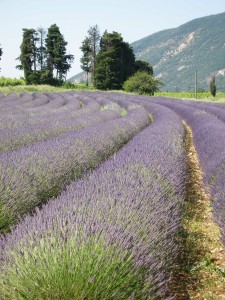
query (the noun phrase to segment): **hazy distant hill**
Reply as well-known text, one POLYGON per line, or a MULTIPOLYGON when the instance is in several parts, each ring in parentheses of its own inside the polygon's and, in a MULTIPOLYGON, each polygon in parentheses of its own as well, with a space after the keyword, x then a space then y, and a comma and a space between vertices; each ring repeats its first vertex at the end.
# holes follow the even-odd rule
POLYGON ((216 73, 216 81, 217 89, 225 91, 225 13, 214 15, 196 19, 182 25, 177 28, 161 31, 146 37, 131 44, 134 50, 137 59, 148 61, 153 65, 155 75, 159 78, 166 84, 162 90, 193 90, 195 83, 195 70, 197 70, 198 84, 199 88, 208 89, 208 84, 209 78, 212 73, 216 73))
MULTIPOLYGON (((198 88, 208 90, 208 82, 210 77, 214 72, 216 76, 217 91, 225 91, 225 13, 214 15, 201 18, 195 19, 176 28, 164 30, 148 36, 137 41, 131 44, 134 50, 137 59, 147 61, 153 65, 155 75, 165 83, 163 90, 173 91, 178 90, 183 91, 194 90, 195 86, 195 70, 197 70, 198 84, 198 88)), ((82 72, 69 79, 71 81, 79 82, 84 81, 84 73, 82 72)))

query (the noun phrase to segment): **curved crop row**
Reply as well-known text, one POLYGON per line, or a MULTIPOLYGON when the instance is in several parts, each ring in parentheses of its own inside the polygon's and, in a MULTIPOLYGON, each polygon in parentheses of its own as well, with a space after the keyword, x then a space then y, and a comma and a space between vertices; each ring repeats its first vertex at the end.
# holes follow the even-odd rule
MULTIPOLYGON (((149 118, 147 112, 143 109, 137 109, 129 112, 126 117, 100 123, 76 132, 72 131, 56 137, 50 140, 41 142, 28 146, 16 151, 6 153, 0 156, 0 226, 1 230, 5 230, 12 224, 17 222, 18 218, 31 211, 35 206, 40 205, 45 202, 50 198, 56 196, 63 188, 67 184, 72 180, 78 177, 88 169, 96 166, 116 151, 128 141, 132 137, 149 124, 149 118)), ((112 111, 113 116, 116 113, 112 111)))
POLYGON ((225 124, 216 117, 204 111, 184 105, 173 103, 170 101, 166 102, 163 98, 160 102, 174 110, 186 120, 193 131, 194 141, 199 157, 201 166, 204 173, 204 182, 210 191, 213 209, 214 220, 220 227, 223 241, 225 244, 225 196, 224 192, 225 174, 225 124))
MULTIPOLYGON (((36 107, 28 108, 24 107, 24 104, 30 103, 34 102, 31 97, 48 97, 40 92, 39 95, 26 95, 22 94, 19 98, 18 94, 14 101, 9 101, 8 96, 0 99, 0 128, 6 128, 22 126, 39 123, 41 122, 44 123, 54 121, 56 114, 58 119, 62 119, 66 117, 75 117, 76 115, 82 113, 78 110, 80 107, 80 98, 78 98, 79 94, 71 94, 69 93, 63 96, 66 102, 66 104, 57 108, 53 109, 53 107, 47 107, 47 105, 41 105, 41 109, 36 107)), ((89 101, 89 103, 85 100, 89 106, 89 110, 92 106, 92 111, 96 111, 100 108, 99 104, 95 101, 89 101)), ((54 103, 54 100, 51 101, 54 103)))
MULTIPOLYGON (((11 296, 19 300, 24 296, 31 299, 105 299, 171 299, 169 286, 172 273, 177 263, 177 256, 179 251, 176 239, 181 225, 180 216, 184 198, 186 171, 185 157, 183 147, 184 129, 180 119, 170 110, 150 103, 149 108, 153 113, 154 122, 135 137, 111 158, 90 174, 75 182, 55 200, 49 202, 31 216, 27 216, 11 233, 2 238, 1 245, 1 254, 0 291, 8 300, 11 296)), ((132 121, 140 109, 135 109, 127 114, 134 113, 132 121)))
POLYGON ((5 152, 15 150, 42 140, 46 140, 53 137, 64 133, 70 131, 74 132, 86 127, 88 127, 97 123, 104 121, 118 118, 120 115, 118 112, 110 110, 104 110, 104 112, 96 112, 92 114, 84 116, 71 118, 62 120, 57 120, 57 115, 55 121, 44 124, 36 124, 24 127, 12 128, 8 129, 0 130, 0 154, 3 154, 5 152))
POLYGON ((222 103, 214 103, 198 101, 187 101, 176 99, 177 100, 171 99, 166 98, 162 100, 156 100, 156 102, 160 101, 159 103, 167 105, 170 103, 172 106, 176 103, 179 105, 184 105, 189 107, 194 108, 205 111, 210 114, 211 114, 224 122, 225 122, 225 105, 222 103))

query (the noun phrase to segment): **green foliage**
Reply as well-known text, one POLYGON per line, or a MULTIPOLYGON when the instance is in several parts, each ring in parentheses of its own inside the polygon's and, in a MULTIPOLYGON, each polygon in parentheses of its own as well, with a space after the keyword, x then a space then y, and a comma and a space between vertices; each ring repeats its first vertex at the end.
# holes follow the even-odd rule
POLYGON ((26 84, 31 84, 32 82, 31 76, 36 69, 36 54, 37 50, 36 46, 37 36, 37 32, 33 29, 29 29, 23 28, 23 40, 21 46, 20 45, 21 52, 20 56, 16 59, 20 59, 21 65, 18 65, 17 68, 20 69, 24 70, 24 75, 26 84))
POLYGON ((76 232, 73 239, 64 240, 61 238, 56 239, 52 237, 43 237, 39 244, 34 246, 30 245, 22 250, 15 250, 10 262, 4 266, 3 271, 0 275, 0 294, 4 295, 4 299, 36 299, 43 300, 48 299, 63 300, 74 299, 78 300, 91 299, 96 299, 101 300, 110 299, 147 299, 148 290, 147 285, 143 280, 144 270, 136 266, 132 260, 132 255, 126 250, 121 250, 116 245, 112 246, 108 246, 98 238, 94 236, 90 237, 83 241, 80 233, 76 232), (10 265, 13 260, 13 267, 10 265))
POLYGON ((139 71, 144 71, 148 73, 153 76, 153 68, 151 64, 145 61, 137 60, 136 60, 134 65, 135 71, 135 73, 139 71))
POLYGON ((91 50, 90 54, 91 64, 91 68, 92 82, 95 82, 96 67, 96 63, 97 55, 99 51, 99 44, 101 36, 100 37, 100 32, 97 24, 96 26, 91 26, 88 31, 88 33, 89 45, 91 50))
POLYGON ((24 79, 20 78, 21 79, 13 78, 15 79, 10 78, 2 77, 0 79, 0 87, 12 86, 25 85, 25 83, 24 79))
POLYGON ((62 87, 68 89, 78 89, 78 85, 75 83, 73 83, 68 81, 64 83, 62 87))
POLYGON ((135 57, 132 49, 128 43, 124 42, 120 34, 116 32, 110 33, 105 31, 101 39, 100 44, 100 50, 97 56, 96 75, 94 85, 97 89, 106 90, 121 89, 124 82, 127 78, 133 74, 134 70, 134 65, 135 57))
POLYGON ((63 35, 60 32, 59 28, 56 24, 52 24, 48 30, 47 36, 45 40, 46 44, 46 48, 45 52, 47 59, 46 63, 48 71, 49 71, 49 78, 53 77, 53 72, 55 68, 56 72, 56 78, 60 80, 64 79, 67 72, 71 67, 71 63, 73 62, 74 56, 72 55, 67 55, 66 52, 66 47, 67 43, 64 39, 63 35))
POLYGON ((40 27, 37 30, 37 31, 39 35, 38 41, 39 43, 39 47, 37 49, 37 60, 39 64, 40 68, 40 70, 43 70, 45 66, 45 57, 46 59, 45 52, 46 48, 44 44, 44 40, 46 36, 46 32, 44 28, 40 27))
POLYGON ((127 111, 123 106, 120 110, 120 114, 122 118, 123 117, 127 115, 127 111))
POLYGON ((216 95, 216 88, 215 79, 215 75, 212 75, 211 77, 209 87, 210 85, 210 91, 213 97, 217 96, 216 95))
POLYGON ((126 92, 132 92, 137 93, 141 95, 154 95, 155 92, 159 90, 159 85, 163 85, 162 84, 159 80, 156 79, 147 72, 143 71, 139 71, 132 76, 124 83, 123 88, 126 92))
MULTIPOLYGON (((47 85, 45 84, 37 85, 25 85, 9 86, 9 85, 1 87, 0 85, 0 93, 7 95, 10 93, 15 93, 20 94, 25 92, 29 93, 38 92, 55 92, 55 93, 68 91, 69 90, 82 90, 87 89, 86 85, 84 84, 76 83, 78 84, 67 84, 67 82, 60 86, 47 85)), ((91 90, 93 89, 93 86, 91 85, 90 84, 88 89, 91 90)))
MULTIPOLYGON (((185 99, 196 100, 195 97, 195 93, 193 92, 172 92, 158 91, 160 92, 156 92, 155 95, 161 97, 167 97, 174 98, 185 99)), ((215 97, 212 96, 210 92, 198 92, 197 95, 197 100, 212 101, 225 102, 225 93, 217 93, 215 97)))
POLYGON ((21 52, 20 56, 17 58, 21 64, 17 66, 17 68, 24 71, 24 75, 26 84, 48 84, 56 86, 62 85, 68 70, 70 69, 73 59, 73 55, 66 55, 66 47, 67 43, 60 32, 58 26, 55 24, 48 29, 48 33, 44 43, 44 38, 46 34, 45 30, 42 28, 38 28, 37 31, 33 29, 23 29, 23 40, 21 46, 20 45, 21 52))
POLYGON ((91 71, 91 55, 92 51, 90 46, 90 42, 88 37, 86 37, 82 43, 82 46, 80 48, 83 53, 83 55, 80 60, 81 64, 81 68, 86 74, 86 84, 88 87, 88 75, 91 71))

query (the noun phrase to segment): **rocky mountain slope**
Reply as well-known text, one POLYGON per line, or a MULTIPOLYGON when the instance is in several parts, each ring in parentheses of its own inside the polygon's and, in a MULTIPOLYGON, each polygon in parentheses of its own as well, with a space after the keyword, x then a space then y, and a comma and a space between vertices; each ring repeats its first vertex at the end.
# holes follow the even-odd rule
POLYGON ((195 72, 197 69, 197 79, 198 89, 208 90, 208 83, 211 75, 216 74, 216 83, 218 91, 225 91, 225 13, 220 14, 214 15, 201 18, 195 19, 176 28, 172 29, 164 30, 148 36, 131 44, 132 45, 137 59, 148 61, 153 65, 155 76, 160 79, 166 84, 162 89, 171 91, 180 90, 189 91, 195 89, 195 72))

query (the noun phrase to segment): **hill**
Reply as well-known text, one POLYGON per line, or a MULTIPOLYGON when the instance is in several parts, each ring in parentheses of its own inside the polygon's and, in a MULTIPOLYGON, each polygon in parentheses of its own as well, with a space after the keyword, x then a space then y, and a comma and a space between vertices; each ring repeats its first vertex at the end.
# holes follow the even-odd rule
MULTIPOLYGON (((209 81, 212 74, 216 74, 216 81, 217 91, 221 91, 225 92, 225 12, 220 14, 208 16, 192 20, 176 28, 164 30, 150 35, 132 43, 136 59, 146 61, 152 64, 154 69, 154 75, 166 84, 161 89, 165 91, 194 91, 195 87, 195 72, 197 69, 197 82, 198 90, 209 90, 209 81)), ((69 78, 69 81, 76 82, 84 82, 85 76, 83 72, 69 78)))
POLYGON ((203 89, 208 90, 208 84, 210 76, 214 73, 216 74, 216 83, 218 91, 225 91, 225 13, 195 19, 176 28, 164 30, 148 36, 131 44, 134 50, 137 59, 143 60, 147 61, 153 65, 155 76, 160 79, 166 84, 162 89, 172 91, 181 90, 190 91, 195 89, 195 70, 197 70, 198 84, 198 89, 203 89))
MULTIPOLYGON (((85 83, 86 79, 86 76, 85 71, 84 73, 83 71, 69 78, 67 81, 78 83, 85 83)), ((92 76, 89 76, 89 80, 91 79, 90 77, 92 76)))

